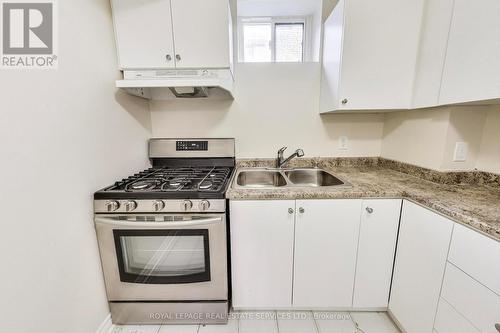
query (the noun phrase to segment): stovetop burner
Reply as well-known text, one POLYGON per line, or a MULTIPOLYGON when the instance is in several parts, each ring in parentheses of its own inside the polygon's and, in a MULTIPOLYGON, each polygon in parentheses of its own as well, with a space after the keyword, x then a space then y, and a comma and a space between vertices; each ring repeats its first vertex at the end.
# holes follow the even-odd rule
MULTIPOLYGON (((220 138, 200 139, 194 138, 186 139, 164 138, 150 139, 148 145, 148 157, 153 167, 133 175, 99 191, 94 194, 94 200, 123 201, 136 201, 142 200, 154 202, 157 210, 161 205, 161 200, 181 200, 198 199, 202 200, 215 199, 225 199, 225 194, 235 167, 235 140, 230 138, 220 138)), ((119 204, 124 206, 125 202, 118 202, 119 204)), ((149 202, 147 207, 152 207, 149 202)))
POLYGON ((155 188, 160 184, 161 184, 161 180, 155 179, 147 179, 145 180, 140 180, 132 183, 128 185, 128 189, 131 191, 144 191, 151 190, 155 188))
POLYGON ((205 180, 203 181, 199 184, 199 188, 202 190, 210 189, 213 185, 213 182, 209 180, 205 180))
POLYGON ((115 183, 114 185, 103 190, 97 193, 120 194, 136 194, 140 196, 148 194, 163 194, 163 196, 175 196, 176 193, 186 198, 191 196, 200 197, 224 192, 232 172, 232 167, 168 167, 161 167, 151 168, 115 183))

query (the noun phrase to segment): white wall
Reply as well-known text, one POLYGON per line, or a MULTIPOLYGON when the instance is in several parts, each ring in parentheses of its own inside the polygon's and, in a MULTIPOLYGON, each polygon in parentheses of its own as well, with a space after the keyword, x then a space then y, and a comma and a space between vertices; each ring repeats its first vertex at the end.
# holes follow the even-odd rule
POLYGON ((445 149, 440 170, 451 171, 463 171, 474 170, 477 166, 478 159, 485 122, 488 108, 483 106, 471 106, 469 107, 456 107, 450 109, 450 124, 445 141, 445 149), (461 161, 457 162, 453 160, 457 142, 466 142, 468 147, 467 160, 463 162, 461 161))
POLYGON ((386 114, 382 146, 382 157, 397 160, 432 169, 444 171, 472 170, 476 168, 486 171, 485 165, 493 163, 499 160, 500 156, 494 157, 495 143, 499 138, 499 127, 495 125, 493 111, 490 112, 491 121, 487 120, 489 106, 450 106, 443 107, 390 113, 386 114), (466 162, 457 162, 453 161, 456 142, 468 142, 468 156, 466 162), (483 132, 488 132, 483 138, 483 132))
POLYGON ((241 158, 252 157, 274 157, 280 147, 287 146, 291 149, 303 148, 307 156, 380 156, 384 115, 319 115, 319 87, 320 65, 316 63, 298 64, 246 64, 236 65, 235 99, 232 103, 228 101, 184 100, 166 101, 155 101, 150 103, 153 131, 154 137, 235 137, 237 141, 237 156, 241 158), (338 138, 346 135, 349 139, 349 151, 338 151, 338 138))
POLYGON ((1 156, 0 199, 2 210, 2 235, 0 243, 1 280, 0 287, 0 326, 2 332, 17 333, 93 333, 109 312, 106 300, 93 223, 92 192, 147 166, 146 139, 150 137, 150 120, 146 104, 138 99, 115 93, 114 80, 118 77, 109 4, 108 0, 73 0, 59 2, 60 37, 59 69, 52 71, 1 71, 0 128, 1 156))
POLYGON ((491 106, 488 111, 484 127, 482 131, 483 132, 477 164, 477 169, 500 174, 500 106, 491 106))
POLYGON ((418 110, 397 112, 386 114, 385 121, 381 156, 387 158, 405 162, 424 167, 435 169, 439 169, 444 154, 445 144, 445 137, 449 122, 449 110, 441 108, 433 110, 418 110))

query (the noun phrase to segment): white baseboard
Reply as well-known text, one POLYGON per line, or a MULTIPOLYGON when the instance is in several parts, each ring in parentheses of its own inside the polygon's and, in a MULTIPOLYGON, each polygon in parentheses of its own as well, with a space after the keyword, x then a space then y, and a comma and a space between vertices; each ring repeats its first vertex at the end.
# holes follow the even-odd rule
POLYGON ((111 314, 108 314, 107 316, 97 329, 96 333, 108 333, 110 332, 113 325, 111 319, 111 314))

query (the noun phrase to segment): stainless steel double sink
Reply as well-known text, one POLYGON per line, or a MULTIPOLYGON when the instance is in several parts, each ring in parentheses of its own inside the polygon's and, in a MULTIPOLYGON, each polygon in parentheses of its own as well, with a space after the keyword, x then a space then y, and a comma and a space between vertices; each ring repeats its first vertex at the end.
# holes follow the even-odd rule
POLYGON ((247 168, 238 170, 234 187, 237 188, 260 189, 268 189, 288 187, 327 187, 350 186, 350 184, 322 169, 316 168, 301 168, 287 169, 265 168, 247 168))

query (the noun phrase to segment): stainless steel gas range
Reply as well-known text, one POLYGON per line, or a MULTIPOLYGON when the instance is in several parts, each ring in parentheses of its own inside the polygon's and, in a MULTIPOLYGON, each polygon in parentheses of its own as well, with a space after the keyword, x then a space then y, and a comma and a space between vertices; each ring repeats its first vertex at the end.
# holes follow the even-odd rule
POLYGON ((225 193, 234 169, 235 159, 234 139, 152 139, 149 143, 149 156, 153 167, 95 193, 95 223, 106 287, 113 323, 121 324, 198 323, 227 323, 228 303, 228 290, 226 208, 225 193))

